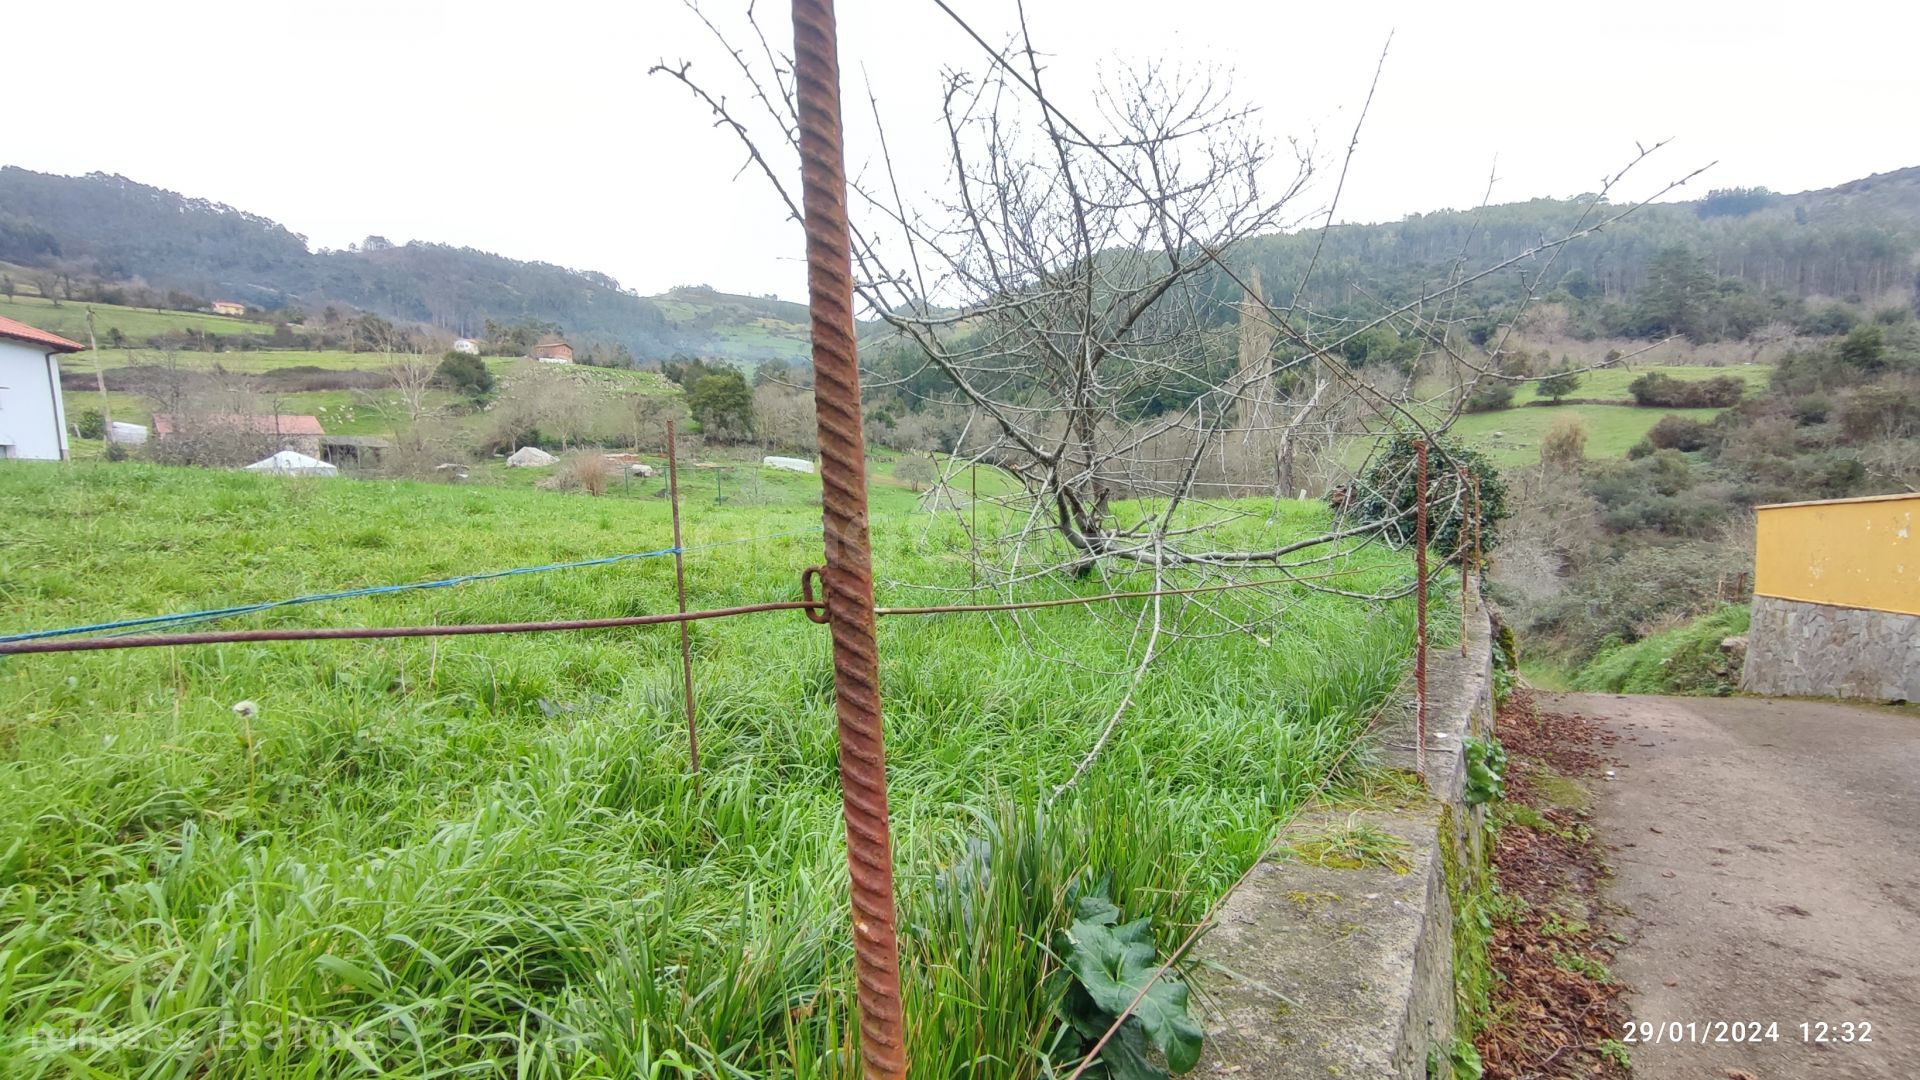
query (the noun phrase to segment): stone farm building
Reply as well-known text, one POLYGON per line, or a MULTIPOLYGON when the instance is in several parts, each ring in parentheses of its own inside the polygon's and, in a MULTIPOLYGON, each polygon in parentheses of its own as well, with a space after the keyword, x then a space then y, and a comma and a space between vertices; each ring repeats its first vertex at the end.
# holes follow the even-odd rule
POLYGON ((78 343, 14 320, 0 316, 0 458, 63 460, 69 456, 57 355, 83 350, 78 343))
POLYGON ((246 306, 241 302, 226 300, 217 300, 212 303, 212 309, 215 314, 239 317, 246 315, 246 306))
POLYGON ((255 442, 272 450, 291 449, 317 458, 321 453, 324 430, 316 416, 301 414, 265 414, 209 413, 192 416, 157 414, 153 417, 153 436, 158 441, 187 437, 208 437, 231 441, 255 442))
POLYGON ((542 362, 561 364, 570 364, 574 362, 573 348, 565 341, 556 337, 548 337, 536 344, 533 350, 533 358, 542 362))

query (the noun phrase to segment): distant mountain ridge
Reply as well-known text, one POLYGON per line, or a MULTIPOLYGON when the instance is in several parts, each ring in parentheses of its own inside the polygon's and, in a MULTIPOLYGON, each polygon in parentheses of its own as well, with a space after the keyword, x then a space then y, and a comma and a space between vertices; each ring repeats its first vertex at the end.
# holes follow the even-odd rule
POLYGON ((624 288, 608 274, 504 257, 466 247, 426 242, 391 244, 375 236, 347 250, 310 250, 306 239, 271 219, 209 200, 193 198, 116 175, 63 176, 0 166, 0 261, 154 285, 269 308, 344 304, 390 318, 428 323, 455 333, 475 333, 489 319, 502 323, 532 320, 559 324, 570 337, 624 345, 643 361, 686 355, 750 362, 806 356, 805 305, 695 287, 648 299, 624 288))
MULTIPOLYGON (((609 275, 437 243, 391 244, 376 236, 347 250, 310 250, 305 238, 263 216, 100 172, 75 178, 0 166, 0 260, 147 284, 271 307, 335 303, 470 334, 489 320, 556 322, 571 338, 626 346, 641 361, 698 356, 751 364, 770 359, 804 360, 808 356, 806 308, 801 304, 692 286, 647 298, 623 287, 609 275)), ((1899 294, 1920 300, 1920 166, 1790 196, 1761 188, 1714 190, 1699 200, 1653 204, 1547 258, 1528 259, 1465 290, 1468 305, 1494 313, 1550 276, 1550 286, 1605 299, 1627 297, 1642 286, 1658 253, 1679 244, 1707 259, 1718 274, 1764 293, 1860 299, 1899 294)), ((1589 199, 1536 199, 1475 209, 1410 215, 1402 221, 1252 238, 1232 258, 1243 267, 1257 266, 1270 287, 1308 279, 1303 302, 1335 316, 1377 303, 1409 303, 1444 286, 1458 274, 1517 256, 1594 218, 1589 199)), ((1208 285, 1228 319, 1239 288, 1223 274, 1208 285)))

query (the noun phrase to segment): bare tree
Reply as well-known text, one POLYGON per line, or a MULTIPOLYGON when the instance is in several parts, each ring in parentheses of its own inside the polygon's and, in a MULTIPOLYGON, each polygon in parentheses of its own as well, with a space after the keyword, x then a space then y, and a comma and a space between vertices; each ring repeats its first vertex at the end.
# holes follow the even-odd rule
POLYGON ((389 353, 386 371, 387 387, 381 390, 356 392, 359 403, 387 421, 396 442, 416 451, 424 448, 423 423, 438 412, 431 401, 438 365, 427 353, 410 350, 389 353))
MULTIPOLYGON (((880 179, 851 185, 857 295, 895 333, 891 342, 863 346, 868 361, 885 360, 868 385, 912 385, 928 369, 944 377, 939 399, 970 414, 948 474, 980 461, 1005 467, 1025 488, 1009 535, 995 538, 997 582, 1008 585, 1065 567, 1081 575, 1131 565, 1159 575, 1171 569, 1284 571, 1334 557, 1344 541, 1378 536, 1381 524, 1340 520, 1320 536, 1264 545, 1229 527, 1255 511, 1223 497, 1296 491, 1305 473, 1321 484, 1346 471, 1337 446, 1345 440, 1442 433, 1483 382, 1523 378, 1496 362, 1506 338, 1475 350, 1454 324, 1451 301, 1468 284, 1522 262, 1551 263, 1563 246, 1632 212, 1606 202, 1619 172, 1563 234, 1506 260, 1469 270, 1464 251, 1447 280, 1420 297, 1376 304, 1372 316, 1334 318, 1311 310, 1304 298, 1319 267, 1319 248, 1298 281, 1262 285, 1239 250, 1253 237, 1317 221, 1324 243, 1367 110, 1340 158, 1331 200, 1313 208, 1300 205, 1322 163, 1311 149, 1265 137, 1223 73, 1151 65, 1107 75, 1088 99, 1068 108, 1050 94, 1045 69, 1023 23, 1008 46, 996 48, 942 2, 960 32, 981 46, 982 68, 944 74, 940 99, 949 184, 923 205, 910 205, 893 170, 878 101, 880 179), (1389 331, 1418 352, 1399 368, 1357 372, 1344 350, 1367 335, 1389 331), (1455 374, 1436 400, 1420 399, 1418 375, 1448 370, 1455 374)), ((734 134, 798 220, 797 200, 770 155, 795 154, 792 68, 749 13, 744 49, 708 21, 749 95, 744 112, 681 64, 652 69, 682 82, 734 134)), ((1366 282, 1343 282, 1348 294, 1369 299, 1366 282)))

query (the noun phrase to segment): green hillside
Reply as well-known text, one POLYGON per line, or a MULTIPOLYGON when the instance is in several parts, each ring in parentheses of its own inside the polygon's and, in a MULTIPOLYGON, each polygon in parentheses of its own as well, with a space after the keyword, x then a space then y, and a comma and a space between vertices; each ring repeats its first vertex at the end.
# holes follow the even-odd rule
POLYGON ((110 304, 67 301, 57 305, 39 296, 22 293, 10 298, 0 295, 0 315, 64 336, 83 344, 87 341, 86 313, 90 307, 95 315, 95 331, 102 344, 107 341, 111 330, 117 329, 130 341, 142 342, 153 337, 193 332, 231 337, 271 334, 274 326, 255 321, 204 313, 128 307, 110 304))

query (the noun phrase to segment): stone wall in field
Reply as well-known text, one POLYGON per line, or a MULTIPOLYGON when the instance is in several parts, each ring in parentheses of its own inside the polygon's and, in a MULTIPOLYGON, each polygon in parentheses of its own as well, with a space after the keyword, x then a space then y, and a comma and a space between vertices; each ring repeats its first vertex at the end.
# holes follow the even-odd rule
MULTIPOLYGON (((1223 907, 1195 953, 1208 1039, 1196 1075, 1241 1080, 1298 1080, 1355 1077, 1423 1080, 1432 1052, 1443 1058, 1455 1032, 1452 896, 1486 863, 1482 845, 1484 809, 1464 804, 1464 738, 1491 732, 1493 720, 1491 638, 1487 610, 1477 602, 1468 621, 1467 647, 1431 650, 1426 794, 1414 787, 1359 803, 1316 806, 1289 823, 1282 844, 1291 851, 1258 867, 1223 907), (1360 835, 1398 837, 1398 854, 1385 861, 1326 856, 1327 840, 1360 835)), ((1376 762, 1399 771, 1416 766, 1416 725, 1410 685, 1383 713, 1372 749, 1376 762)))
POLYGON ((1824 604, 1766 596, 1754 597, 1741 689, 1749 694, 1836 697, 1884 701, 1920 701, 1920 615, 1824 604))

